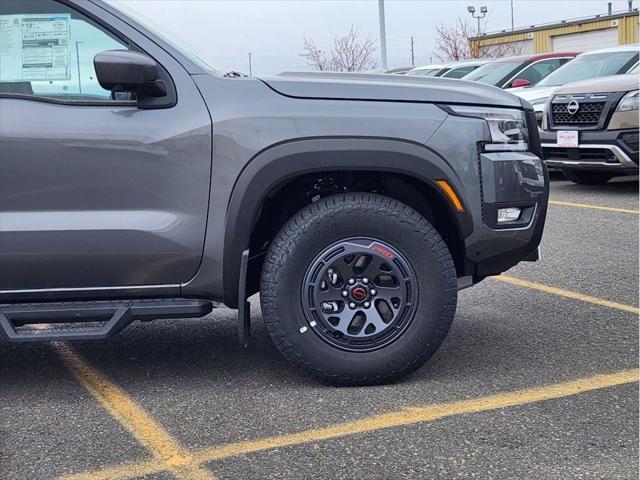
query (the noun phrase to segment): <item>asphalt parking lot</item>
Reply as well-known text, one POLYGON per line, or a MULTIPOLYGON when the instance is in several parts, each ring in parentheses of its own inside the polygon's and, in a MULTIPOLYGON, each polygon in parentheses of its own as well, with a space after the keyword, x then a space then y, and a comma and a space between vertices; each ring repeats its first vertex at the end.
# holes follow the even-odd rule
POLYGON ((597 187, 580 186, 556 179, 552 184, 552 200, 542 246, 543 262, 521 264, 501 279, 490 279, 461 293, 456 320, 442 348, 426 366, 399 384, 364 388, 330 388, 302 377, 278 354, 261 323, 256 298, 253 303, 254 339, 246 352, 237 346, 234 310, 216 310, 205 319, 137 324, 107 342, 95 343, 13 345, 0 342, 0 476, 3 480, 140 478, 161 479, 451 478, 638 479, 638 180, 636 176, 597 187))

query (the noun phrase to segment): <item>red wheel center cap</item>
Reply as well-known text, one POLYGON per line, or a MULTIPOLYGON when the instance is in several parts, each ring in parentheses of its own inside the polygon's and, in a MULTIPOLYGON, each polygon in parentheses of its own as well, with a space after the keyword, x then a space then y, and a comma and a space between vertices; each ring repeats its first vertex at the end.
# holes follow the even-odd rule
POLYGON ((366 290, 362 287, 356 287, 350 292, 354 300, 360 301, 364 300, 367 296, 368 295, 366 290))

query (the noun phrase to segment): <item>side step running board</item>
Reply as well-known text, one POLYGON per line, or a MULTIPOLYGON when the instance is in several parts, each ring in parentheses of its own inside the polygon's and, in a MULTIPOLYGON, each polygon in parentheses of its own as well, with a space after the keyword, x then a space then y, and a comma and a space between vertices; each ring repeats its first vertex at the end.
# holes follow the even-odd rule
POLYGON ((50 303, 46 304, 20 304, 0 305, 0 334, 12 342, 28 342, 62 340, 96 340, 108 338, 116 334, 135 320, 149 320, 165 318, 192 318, 206 316, 213 308, 213 303, 208 301, 185 299, 148 299, 150 300, 78 302, 50 303), (19 328, 27 325, 41 325, 47 323, 47 328, 19 328))
MULTIPOLYGON (((78 340, 82 339, 93 340, 105 339, 117 333, 130 324, 132 320, 130 306, 122 306, 113 313, 111 319, 104 325, 97 327, 85 328, 82 326, 76 326, 69 328, 35 329, 30 329, 29 331, 19 332, 6 314, 0 311, 0 326, 6 338, 12 342, 25 342, 59 340, 78 340)), ((94 317, 87 316, 85 322, 104 317, 105 312, 100 310, 101 315, 94 317)), ((80 323, 76 319, 73 323, 80 323)))

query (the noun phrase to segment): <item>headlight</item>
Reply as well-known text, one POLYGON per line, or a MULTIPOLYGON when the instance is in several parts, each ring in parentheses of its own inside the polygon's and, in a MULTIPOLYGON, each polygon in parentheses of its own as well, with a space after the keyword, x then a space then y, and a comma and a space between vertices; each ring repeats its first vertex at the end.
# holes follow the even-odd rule
POLYGON ((634 110, 639 110, 639 91, 635 90, 627 93, 620 101, 615 111, 619 112, 634 110))
POLYGON ((528 135, 524 112, 516 109, 490 108, 486 107, 464 106, 448 106, 452 111, 458 115, 481 118, 487 121, 491 137, 491 143, 487 143, 484 147, 486 151, 526 151, 528 147, 527 139, 528 135))

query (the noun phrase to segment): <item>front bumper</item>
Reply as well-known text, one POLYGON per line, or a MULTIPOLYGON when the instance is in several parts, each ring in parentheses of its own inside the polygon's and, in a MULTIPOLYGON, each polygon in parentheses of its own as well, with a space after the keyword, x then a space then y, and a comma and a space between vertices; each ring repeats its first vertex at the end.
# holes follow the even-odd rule
POLYGON ((498 275, 524 260, 536 260, 546 217, 549 189, 548 174, 542 158, 537 126, 532 110, 526 110, 529 129, 529 142, 531 151, 484 152, 483 143, 491 141, 486 121, 474 117, 449 116, 428 143, 428 147, 439 153, 447 162, 452 164, 454 174, 449 179, 463 201, 465 209, 465 217, 469 219, 470 228, 462 233, 464 264, 458 272, 460 277, 466 277, 464 286, 477 282, 488 275, 498 275), (521 214, 516 221, 499 223, 497 219, 499 208, 521 207, 521 214))
POLYGON ((475 260, 476 276, 496 275, 507 270, 523 260, 538 260, 538 248, 542 237, 546 215, 549 192, 549 183, 547 171, 542 160, 537 156, 528 152, 505 152, 503 153, 484 153, 480 155, 480 163, 482 179, 482 229, 478 229, 482 234, 482 240, 476 239, 470 252, 482 252, 475 260), (498 223, 497 218, 498 209, 510 207, 521 208, 521 215, 517 221, 498 223))
POLYGON ((579 143, 577 148, 569 148, 557 146, 557 131, 540 131, 544 159, 547 166, 564 169, 607 172, 625 174, 638 172, 638 164, 637 129, 617 130, 579 131, 579 143))

